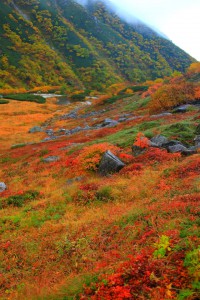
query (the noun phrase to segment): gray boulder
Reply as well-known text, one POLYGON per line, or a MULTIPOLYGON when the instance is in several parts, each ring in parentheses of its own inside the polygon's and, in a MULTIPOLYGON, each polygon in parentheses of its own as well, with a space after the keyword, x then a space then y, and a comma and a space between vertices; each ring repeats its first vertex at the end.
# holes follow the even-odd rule
POLYGON ((60 158, 59 156, 50 156, 48 157, 43 159, 43 162, 48 163, 55 162, 61 159, 60 158))
POLYGON ((182 105, 178 107, 176 107, 173 111, 173 113, 184 113, 188 111, 188 108, 192 105, 187 104, 186 105, 182 105))
POLYGON ((162 147, 168 150, 169 152, 169 147, 175 146, 178 145, 182 145, 183 146, 181 142, 177 140, 171 140, 166 143, 162 144, 162 147))
POLYGON ((168 140, 165 136, 161 135, 157 135, 150 140, 151 142, 152 144, 153 142, 153 146, 156 145, 159 147, 162 147, 162 145, 168 143, 168 140))
POLYGON ((120 122, 124 122, 128 119, 125 117, 120 117, 118 120, 118 122, 122 123, 120 122))
POLYGON ((119 124, 120 123, 116 121, 108 118, 106 118, 103 122, 101 126, 102 127, 111 127, 115 126, 119 124))
POLYGON ((99 168, 98 169, 98 173, 103 176, 107 176, 107 175, 115 173, 120 171, 125 165, 123 162, 110 151, 109 150, 105 152, 100 162, 99 168))
POLYGON ((70 133, 73 134, 78 132, 82 130, 83 129, 79 126, 75 128, 70 130, 70 133))
POLYGON ((46 132, 48 136, 50 136, 54 135, 54 130, 52 129, 47 129, 46 132))
POLYGON ((181 154, 185 156, 189 156, 197 153, 196 149, 195 149, 192 147, 188 148, 188 149, 181 152, 181 154))
POLYGON ((4 182, 0 182, 0 193, 5 191, 7 188, 6 184, 4 182))
POLYGON ((42 127, 39 126, 35 126, 31 128, 31 130, 30 128, 28 132, 31 133, 42 132, 43 131, 42 127))
POLYGON ((73 111, 68 114, 63 115, 59 118, 62 120, 69 119, 77 119, 78 118, 77 113, 77 111, 75 110, 73 111))
POLYGON ((176 153, 180 152, 181 153, 188 150, 186 147, 181 144, 176 144, 178 145, 170 146, 169 145, 168 149, 170 153, 176 153))

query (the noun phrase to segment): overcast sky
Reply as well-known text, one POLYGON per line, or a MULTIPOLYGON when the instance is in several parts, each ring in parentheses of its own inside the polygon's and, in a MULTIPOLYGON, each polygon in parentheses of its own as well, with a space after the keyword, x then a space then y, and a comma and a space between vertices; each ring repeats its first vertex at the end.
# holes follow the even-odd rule
MULTIPOLYGON (((177 45, 188 53, 195 58, 200 61, 200 0, 108 0, 113 4, 117 5, 118 9, 126 15, 126 13, 133 15, 153 26, 165 34, 177 45)), ((103 1, 107 2, 106 0, 103 1)))

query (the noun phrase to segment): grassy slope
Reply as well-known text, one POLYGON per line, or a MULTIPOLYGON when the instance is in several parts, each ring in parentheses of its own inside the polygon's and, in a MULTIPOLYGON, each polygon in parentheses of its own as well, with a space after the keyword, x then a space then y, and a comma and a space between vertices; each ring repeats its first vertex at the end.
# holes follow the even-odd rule
POLYGON ((60 120, 59 116, 74 109, 78 103, 58 109, 54 99, 48 100, 46 104, 39 106, 35 103, 27 103, 26 107, 20 102, 11 101, 8 105, 1 105, 1 141, 4 146, 0 153, 0 180, 7 182, 8 190, 1 195, 0 226, 1 243, 0 252, 1 261, 0 274, 1 291, 0 296, 3 299, 79 299, 78 294, 83 293, 82 299, 131 299, 142 299, 198 299, 199 277, 198 252, 199 236, 199 180, 200 160, 199 153, 187 158, 149 149, 146 154, 136 158, 130 158, 131 146, 138 131, 151 136, 162 132, 171 137, 181 138, 190 143, 195 135, 195 128, 199 121, 199 111, 191 111, 185 114, 152 119, 148 114, 144 101, 137 93, 132 97, 121 99, 110 105, 85 107, 78 114, 103 108, 107 110, 96 120, 91 118, 72 120, 60 120), (131 112, 144 117, 121 124, 114 128, 102 129, 80 133, 55 141, 44 143, 37 143, 45 137, 45 133, 28 134, 28 129, 34 125, 49 124, 49 128, 70 128, 98 123, 106 117, 116 118, 124 112, 131 112), (82 158, 94 151, 93 145, 99 143, 101 149, 110 148, 113 143, 121 149, 115 149, 120 157, 128 163, 127 167, 118 174, 105 179, 90 171, 85 170, 82 158), (46 165, 42 159, 50 155, 60 155, 60 161, 46 165), (32 141, 34 144, 11 150, 10 145, 32 141), (40 195, 30 196, 28 190, 39 191, 40 195), (66 182, 80 176, 84 179, 82 181, 66 182), (177 123, 185 124, 180 132, 180 127, 177 123), (94 290, 98 290, 99 296, 95 296, 94 290), (89 287, 83 291, 84 283, 89 287))
POLYGON ((2 48, 0 55, 0 87, 32 87, 44 85, 66 85, 67 91, 77 88, 90 88, 100 90, 114 83, 125 81, 132 81, 136 82, 170 75, 174 70, 183 71, 194 61, 190 56, 170 42, 160 37, 148 28, 144 27, 142 31, 125 23, 112 13, 108 12, 102 4, 93 5, 87 9, 70 0, 56 2, 52 0, 44 1, 19 1, 17 10, 5 3, 9 1, 3 0, 0 11, 0 40, 2 48), (26 16, 27 20, 18 13, 19 9, 26 16), (6 56, 8 61, 4 62, 6 56))

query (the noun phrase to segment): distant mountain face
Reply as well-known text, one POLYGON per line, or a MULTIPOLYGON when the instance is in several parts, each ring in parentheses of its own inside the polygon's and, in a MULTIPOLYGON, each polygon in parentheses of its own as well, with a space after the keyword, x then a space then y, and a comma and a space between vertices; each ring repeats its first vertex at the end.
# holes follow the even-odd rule
POLYGON ((90 1, 84 6, 72 0, 2 0, 0 9, 0 87, 31 87, 43 85, 66 85, 67 89, 87 88, 100 90, 114 83, 125 81, 137 82, 169 75, 174 71, 184 71, 195 60, 168 40, 162 37, 142 23, 130 24, 122 20, 108 7, 100 1, 90 1))

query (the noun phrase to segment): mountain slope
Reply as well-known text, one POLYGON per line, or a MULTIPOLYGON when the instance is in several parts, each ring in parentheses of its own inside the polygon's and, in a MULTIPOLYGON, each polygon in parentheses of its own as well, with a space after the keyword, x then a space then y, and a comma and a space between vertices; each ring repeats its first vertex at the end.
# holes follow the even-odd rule
POLYGON ((1 45, 0 58, 0 88, 18 86, 31 87, 43 85, 65 85, 70 90, 76 88, 90 88, 100 90, 114 83, 125 81, 139 82, 148 79, 153 79, 171 74, 175 70, 183 72, 194 60, 189 55, 169 41, 159 35, 142 23, 131 25, 122 20, 113 12, 101 2, 89 2, 85 7, 72 0, 31 0, 27 1, 21 0, 14 1, 10 0, 3 0, 0 10, 0 41, 1 45))

